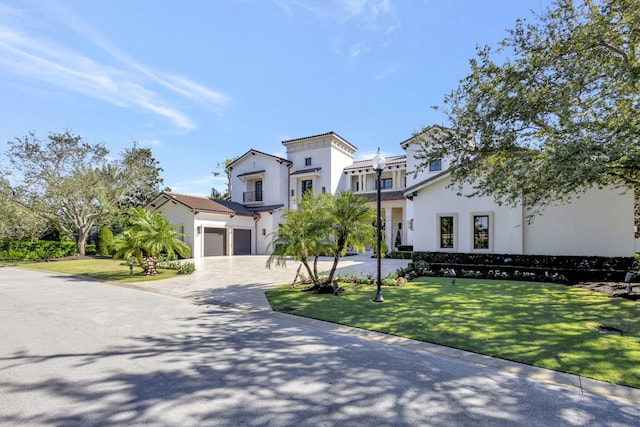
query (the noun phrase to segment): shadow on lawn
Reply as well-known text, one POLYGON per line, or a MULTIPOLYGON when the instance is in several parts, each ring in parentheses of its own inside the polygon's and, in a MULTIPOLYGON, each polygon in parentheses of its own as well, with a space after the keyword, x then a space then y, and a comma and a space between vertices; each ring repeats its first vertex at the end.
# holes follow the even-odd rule
POLYGON ((423 424, 446 425, 565 425, 569 423, 592 424, 600 422, 593 410, 620 426, 637 423, 640 412, 619 402, 569 393, 555 393, 515 377, 487 373, 480 368, 349 336, 340 336, 319 330, 312 330, 269 316, 210 308, 199 316, 173 320, 178 324, 171 333, 160 336, 134 336, 130 345, 86 353, 36 354, 17 352, 0 360, 1 371, 19 370, 22 365, 40 364, 41 368, 64 367, 73 371, 92 364, 128 362, 118 369, 111 369, 98 379, 58 375, 55 379, 29 381, 16 375, 0 382, 0 393, 16 398, 34 392, 47 395, 65 409, 54 414, 43 406, 27 418, 5 406, 0 414, 0 424, 97 425, 279 425, 391 425, 398 426, 423 424), (532 412, 532 401, 541 410, 532 412))
POLYGON ((427 282, 417 285, 383 288, 385 303, 374 309, 370 304, 371 291, 365 287, 350 295, 348 291, 338 299, 327 298, 321 303, 306 296, 283 293, 273 299, 276 303, 294 314, 327 320, 474 352, 537 366, 638 388, 640 384, 640 365, 636 362, 640 356, 640 305, 631 301, 609 298, 600 293, 555 284, 482 282, 471 279, 458 279, 455 286, 450 284, 450 279, 430 278, 427 282), (622 336, 599 333, 600 326, 622 330, 622 336))

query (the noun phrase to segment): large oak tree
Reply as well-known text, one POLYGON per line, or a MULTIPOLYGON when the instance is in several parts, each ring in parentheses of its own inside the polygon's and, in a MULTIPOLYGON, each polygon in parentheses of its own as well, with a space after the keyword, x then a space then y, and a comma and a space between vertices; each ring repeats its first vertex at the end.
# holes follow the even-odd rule
POLYGON ((419 157, 423 167, 435 160, 450 156, 452 183, 466 195, 491 195, 498 203, 522 204, 536 211, 552 202, 564 202, 592 187, 613 186, 622 189, 640 185, 640 3, 636 0, 559 0, 532 21, 518 20, 506 38, 496 47, 479 47, 475 58, 471 60, 471 73, 460 82, 459 87, 446 96, 440 109, 446 114, 451 130, 446 132, 421 132, 416 137, 423 147, 419 157))
POLYGON ((122 160, 109 160, 109 152, 103 144, 89 144, 82 137, 67 131, 59 134, 51 133, 44 142, 33 133, 8 142, 7 159, 12 168, 3 171, 4 183, 0 188, 3 200, 58 227, 67 237, 75 242, 79 255, 84 255, 87 238, 93 229, 108 222, 123 208, 129 209, 136 200, 145 198, 151 187, 160 185, 159 170, 154 159, 139 155, 141 150, 134 144, 133 148, 125 152, 122 160))

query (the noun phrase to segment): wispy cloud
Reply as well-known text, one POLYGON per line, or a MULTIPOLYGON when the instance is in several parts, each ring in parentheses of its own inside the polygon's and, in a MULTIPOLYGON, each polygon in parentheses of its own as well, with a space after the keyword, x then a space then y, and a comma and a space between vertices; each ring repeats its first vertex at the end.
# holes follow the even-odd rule
POLYGON ((345 54, 352 57, 356 57, 362 54, 389 45, 388 39, 399 26, 399 21, 395 8, 390 0, 273 0, 287 15, 293 17, 300 12, 311 14, 315 19, 329 23, 335 28, 331 33, 333 48, 336 53, 345 54))
POLYGON ((186 130, 194 129, 196 125, 188 115, 176 107, 159 92, 156 85, 220 113, 229 101, 228 96, 192 81, 183 76, 162 72, 156 72, 132 59, 79 17, 59 4, 51 2, 43 4, 50 6, 51 15, 59 18, 65 26, 73 30, 111 56, 116 61, 109 65, 98 62, 88 55, 72 50, 50 38, 29 34, 24 30, 27 17, 19 10, 0 4, 0 63, 5 70, 20 76, 46 83, 123 107, 141 110, 166 118, 176 127, 186 130), (7 16, 19 24, 9 25, 7 16))

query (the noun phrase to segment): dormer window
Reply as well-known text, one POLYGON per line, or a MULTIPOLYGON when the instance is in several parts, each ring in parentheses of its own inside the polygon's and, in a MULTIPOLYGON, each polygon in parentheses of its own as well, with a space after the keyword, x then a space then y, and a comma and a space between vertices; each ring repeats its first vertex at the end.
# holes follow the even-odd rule
POLYGON ((312 164, 312 158, 310 157, 308 157, 304 159, 305 165, 306 166, 311 166, 312 164))

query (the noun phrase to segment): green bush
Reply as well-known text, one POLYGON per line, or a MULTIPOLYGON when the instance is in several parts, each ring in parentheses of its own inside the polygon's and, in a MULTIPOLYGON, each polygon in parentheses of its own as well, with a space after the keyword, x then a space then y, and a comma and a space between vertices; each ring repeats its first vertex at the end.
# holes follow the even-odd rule
POLYGON ((5 239, 0 242, 0 259, 11 261, 32 261, 59 258, 76 255, 76 245, 72 242, 49 241, 43 240, 34 242, 28 241, 5 239))
POLYGON ((415 271, 419 275, 442 275, 446 272, 453 270, 458 276, 464 271, 469 271, 469 275, 488 278, 507 278, 517 280, 530 279, 531 274, 535 276, 535 280, 561 283, 583 281, 595 281, 599 280, 622 281, 625 275, 632 267, 634 261, 632 257, 561 256, 490 254, 451 253, 441 252, 413 252, 413 261, 407 270, 417 269, 413 266, 423 262, 427 267, 422 266, 422 271, 415 271))
POLYGON ((100 228, 97 238, 97 242, 96 253, 103 256, 109 256, 113 255, 114 251, 114 237, 111 229, 106 225, 100 228))
POLYGON ((412 252, 408 251, 393 251, 389 253, 388 257, 394 259, 412 259, 412 252))

